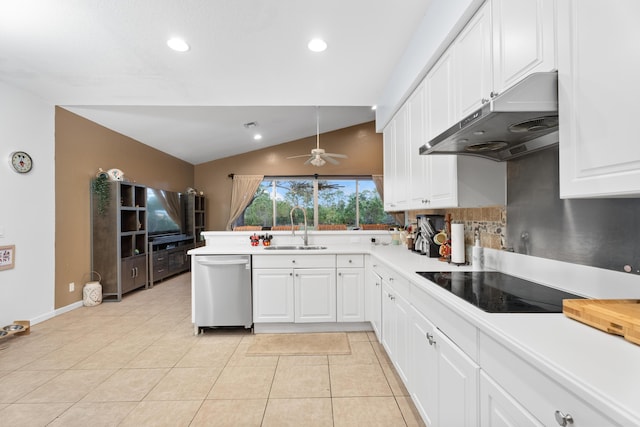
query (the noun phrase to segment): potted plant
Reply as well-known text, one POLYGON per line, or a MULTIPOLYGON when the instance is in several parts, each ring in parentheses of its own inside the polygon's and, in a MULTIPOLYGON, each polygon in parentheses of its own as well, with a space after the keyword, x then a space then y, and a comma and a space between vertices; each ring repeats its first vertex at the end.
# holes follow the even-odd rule
POLYGON ((92 191, 95 196, 96 206, 97 213, 101 215, 105 213, 109 205, 111 193, 110 183, 109 179, 105 176, 99 174, 92 182, 92 191))

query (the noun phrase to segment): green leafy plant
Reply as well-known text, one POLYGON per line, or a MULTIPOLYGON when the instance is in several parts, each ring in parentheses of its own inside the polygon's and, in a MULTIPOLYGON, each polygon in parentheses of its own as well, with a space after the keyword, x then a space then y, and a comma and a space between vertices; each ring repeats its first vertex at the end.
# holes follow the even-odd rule
POLYGON ((110 181, 105 177, 98 177, 92 181, 92 191, 96 198, 96 206, 97 212, 101 215, 105 213, 109 205, 111 189, 110 188, 110 181))

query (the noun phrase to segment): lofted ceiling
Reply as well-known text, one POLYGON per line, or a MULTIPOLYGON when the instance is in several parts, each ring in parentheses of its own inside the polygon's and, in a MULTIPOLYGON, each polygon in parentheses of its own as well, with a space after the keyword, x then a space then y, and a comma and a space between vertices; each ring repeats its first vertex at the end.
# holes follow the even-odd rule
POLYGON ((320 121, 320 131, 325 132, 373 120, 375 115, 371 108, 376 102, 431 0, 147 0, 125 1, 89 0, 1 0, 0 5, 0 81, 32 92, 48 103, 60 106, 120 133, 193 164, 197 164, 316 134, 316 113, 320 121), (189 52, 179 53, 168 49, 166 42, 172 36, 181 36, 190 46, 189 52), (326 51, 317 54, 307 49, 307 44, 313 37, 321 37, 329 44, 326 51), (243 124, 256 121, 259 126, 248 128, 243 124), (264 137, 255 142, 253 134, 259 132, 264 137))

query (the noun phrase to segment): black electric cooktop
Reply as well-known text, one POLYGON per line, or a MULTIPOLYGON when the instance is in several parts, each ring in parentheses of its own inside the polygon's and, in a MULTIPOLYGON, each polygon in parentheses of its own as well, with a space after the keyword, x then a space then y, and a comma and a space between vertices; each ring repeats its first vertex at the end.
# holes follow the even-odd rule
POLYGON ((492 313, 562 313, 562 299, 577 299, 582 297, 510 275, 495 271, 463 271, 458 272, 416 272, 420 275, 433 282, 484 311, 492 313))

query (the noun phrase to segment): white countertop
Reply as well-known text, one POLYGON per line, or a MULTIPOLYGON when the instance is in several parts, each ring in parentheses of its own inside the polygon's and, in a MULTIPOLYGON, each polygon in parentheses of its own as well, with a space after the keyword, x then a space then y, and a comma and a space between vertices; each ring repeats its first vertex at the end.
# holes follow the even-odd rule
MULTIPOLYGON (((547 372, 549 376, 571 390, 581 390, 580 395, 591 395, 619 413, 623 414, 636 425, 640 425, 640 347, 617 336, 606 333, 568 318, 561 313, 555 314, 530 313, 514 314, 486 313, 413 272, 418 271, 440 271, 471 270, 469 266, 459 267, 389 247, 376 247, 370 253, 381 261, 394 268, 410 281, 422 287, 475 326, 482 332, 494 338, 537 368, 547 372)), ((565 283, 563 288, 582 295, 579 283, 565 283)), ((599 404, 598 410, 607 413, 606 408, 599 404)))
MULTIPOLYGON (((598 410, 608 414, 610 409, 623 415, 636 425, 640 425, 640 347, 623 339, 595 329, 568 318, 561 314, 506 314, 486 313, 415 273, 417 271, 470 271, 470 266, 457 266, 413 253, 402 246, 359 244, 347 244, 327 245, 325 250, 283 251, 265 250, 263 246, 251 247, 248 243, 244 245, 206 246, 188 252, 192 255, 238 254, 313 254, 368 253, 432 295, 486 334, 497 340, 534 366, 544 371, 553 379, 582 396, 593 396, 605 405, 598 405, 598 410)), ((583 284, 579 266, 575 276, 582 280, 565 280, 573 271, 562 275, 563 283, 545 283, 583 296, 603 298, 603 295, 591 295, 585 291, 594 288, 583 284)), ((622 289, 634 289, 628 298, 639 298, 635 288, 629 288, 629 283, 640 284, 637 277, 617 276, 627 288, 613 287, 611 298, 621 297, 622 289)), ((531 267, 524 266, 524 271, 531 267)))

